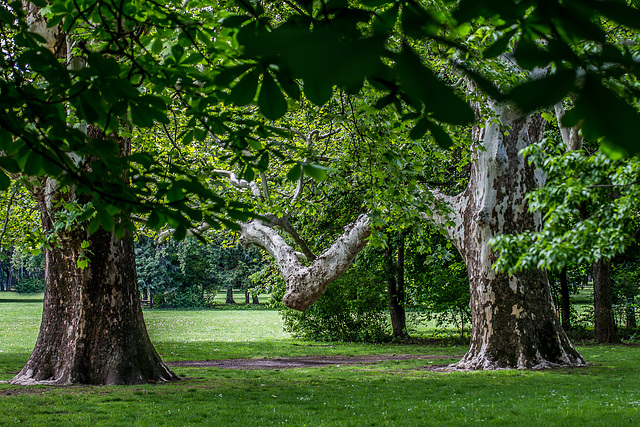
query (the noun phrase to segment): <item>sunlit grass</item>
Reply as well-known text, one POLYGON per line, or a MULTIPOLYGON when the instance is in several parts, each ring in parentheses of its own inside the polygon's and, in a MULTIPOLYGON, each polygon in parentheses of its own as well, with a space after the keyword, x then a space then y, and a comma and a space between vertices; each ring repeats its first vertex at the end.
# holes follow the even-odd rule
MULTIPOLYGON (((463 346, 446 347, 390 344, 368 345, 300 342, 282 332, 279 314, 272 310, 245 311, 239 310, 164 311, 146 310, 145 317, 151 338, 165 361, 306 355, 344 355, 416 353, 450 355, 446 360, 402 360, 363 365, 281 370, 226 370, 214 368, 174 368, 184 380, 176 383, 156 385, 99 387, 22 387, 0 384, 0 425, 19 423, 35 425, 242 425, 253 426, 282 425, 303 426, 364 425, 368 426, 471 425, 486 423, 509 425, 640 425, 640 348, 629 346, 588 346, 578 348, 590 364, 587 368, 544 371, 503 371, 440 373, 424 370, 424 366, 452 362, 466 350, 463 346)), ((0 300, 0 378, 7 381, 24 364, 35 342, 42 302, 29 297, 20 302, 0 300)))

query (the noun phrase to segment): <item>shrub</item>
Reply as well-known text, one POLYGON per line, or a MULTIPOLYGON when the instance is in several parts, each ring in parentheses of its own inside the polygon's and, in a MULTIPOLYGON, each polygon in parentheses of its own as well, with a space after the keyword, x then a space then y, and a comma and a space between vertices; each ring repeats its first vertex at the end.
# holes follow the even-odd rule
POLYGON ((386 286, 384 282, 374 274, 353 267, 348 273, 329 286, 324 295, 304 313, 284 308, 280 311, 284 320, 285 331, 290 332, 296 337, 303 339, 319 341, 379 342, 390 340, 390 328, 387 309, 386 286))
POLYGON ((39 293, 44 292, 45 288, 45 281, 41 279, 35 278, 28 278, 22 280, 15 285, 15 290, 19 293, 26 294, 39 293))

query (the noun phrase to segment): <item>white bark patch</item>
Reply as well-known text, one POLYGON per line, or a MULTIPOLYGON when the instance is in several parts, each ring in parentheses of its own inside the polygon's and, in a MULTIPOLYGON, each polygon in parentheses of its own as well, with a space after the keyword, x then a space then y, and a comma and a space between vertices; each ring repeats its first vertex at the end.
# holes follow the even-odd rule
POLYGON ((517 305, 513 305, 511 314, 517 318, 517 319, 521 319, 525 317, 526 317, 526 313, 524 309, 525 308, 520 307, 516 304, 517 305))

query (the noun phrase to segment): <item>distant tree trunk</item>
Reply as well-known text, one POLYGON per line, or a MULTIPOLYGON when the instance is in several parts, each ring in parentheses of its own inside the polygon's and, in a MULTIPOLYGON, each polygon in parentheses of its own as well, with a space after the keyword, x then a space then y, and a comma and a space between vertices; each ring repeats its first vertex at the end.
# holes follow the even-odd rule
MULTIPOLYGON (((0 291, 5 291, 5 283, 3 280, 2 274, 0 274, 0 291)), ((6 271, 6 269, 3 264, 4 264, 0 259, 0 273, 3 273, 1 272, 6 271)))
POLYGON ((560 274, 560 280, 561 302, 561 311, 562 325, 565 330, 571 329, 570 308, 571 307, 569 289, 567 275, 567 270, 565 266, 560 274))
POLYGON ((12 281, 13 279, 14 265, 12 260, 9 265, 9 268, 7 273, 6 290, 7 291, 11 291, 12 289, 12 281))
POLYGON ((259 303, 258 295, 253 295, 252 298, 252 302, 254 305, 258 305, 259 303))
POLYGON ((387 239, 388 243, 385 251, 387 275, 387 286, 392 330, 394 338, 401 338, 407 336, 406 325, 406 315, 404 305, 404 272, 400 270, 404 268, 404 242, 402 237, 398 250, 398 258, 397 263, 394 256, 392 244, 392 238, 388 235, 387 239))
POLYGON ((632 329, 638 328, 637 327, 637 321, 636 317, 635 308, 632 304, 633 304, 633 300, 629 300, 628 303, 629 303, 626 309, 626 324, 627 328, 632 329))
POLYGON ((148 287, 144 287, 143 290, 143 295, 142 297, 143 301, 148 301, 149 299, 149 291, 148 287))
POLYGON ((236 304, 233 294, 233 288, 231 285, 227 287, 226 304, 236 304))
POLYGON ((249 304, 250 302, 250 297, 248 288, 246 288, 245 291, 245 304, 249 304))
POLYGON ((475 152, 469 183, 465 191, 454 197, 441 195, 441 199, 450 205, 455 216, 455 225, 445 227, 465 262, 469 278, 471 299, 472 329, 470 347, 465 356, 454 367, 461 369, 536 368, 564 365, 584 365, 584 360, 571 344, 562 328, 553 304, 549 284, 545 272, 539 270, 527 271, 511 275, 498 273, 492 268, 498 256, 488 245, 490 239, 499 234, 518 234, 526 231, 539 229, 541 222, 540 214, 529 213, 526 204, 526 193, 541 184, 543 177, 538 175, 518 152, 525 147, 542 139, 545 123, 540 117, 522 114, 508 105, 494 103, 490 105, 500 121, 489 120, 484 129, 474 128, 475 138, 484 148, 475 152))
POLYGON ((611 261, 599 260, 593 263, 593 284, 594 306, 594 339, 596 343, 614 343, 618 342, 615 329, 615 324, 612 307, 611 288, 611 279, 610 275, 611 261))
POLYGON ((151 291, 149 295, 149 308, 152 309, 154 308, 154 292, 151 291))

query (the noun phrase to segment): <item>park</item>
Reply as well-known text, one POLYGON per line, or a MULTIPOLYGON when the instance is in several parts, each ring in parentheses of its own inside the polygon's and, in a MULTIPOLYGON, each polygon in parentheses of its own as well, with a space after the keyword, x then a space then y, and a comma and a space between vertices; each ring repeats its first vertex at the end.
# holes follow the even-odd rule
POLYGON ((113 424, 384 425, 511 423, 565 424, 636 424, 640 281, 640 161, 640 11, 635 0, 456 1, 428 0, 267 0, 191 1, 37 0, 0 3, 0 420, 9 423, 113 424))
MULTIPOLYGON (((640 419, 640 391, 637 378, 640 371, 640 352, 637 345, 577 345, 588 363, 588 367, 533 371, 506 370, 466 372, 442 372, 431 370, 433 366, 444 367, 459 360, 467 348, 459 343, 423 344, 372 344, 311 342, 293 339, 282 332, 282 322, 275 310, 152 310, 144 313, 151 338, 163 359, 182 379, 176 383, 129 386, 18 387, 0 383, 0 420, 1 424, 132 425, 226 425, 230 423, 250 425, 467 425, 487 422, 508 425, 533 422, 542 425, 636 425, 640 419), (183 361, 287 359, 301 356, 333 358, 332 364, 290 368, 262 366, 250 369, 226 369, 217 365, 179 365, 183 361), (350 364, 349 359, 361 359, 366 356, 376 362, 350 364)), ((4 291, 0 296, 0 349, 0 380, 8 381, 22 368, 33 347, 42 305, 41 295, 9 296, 4 291)))

